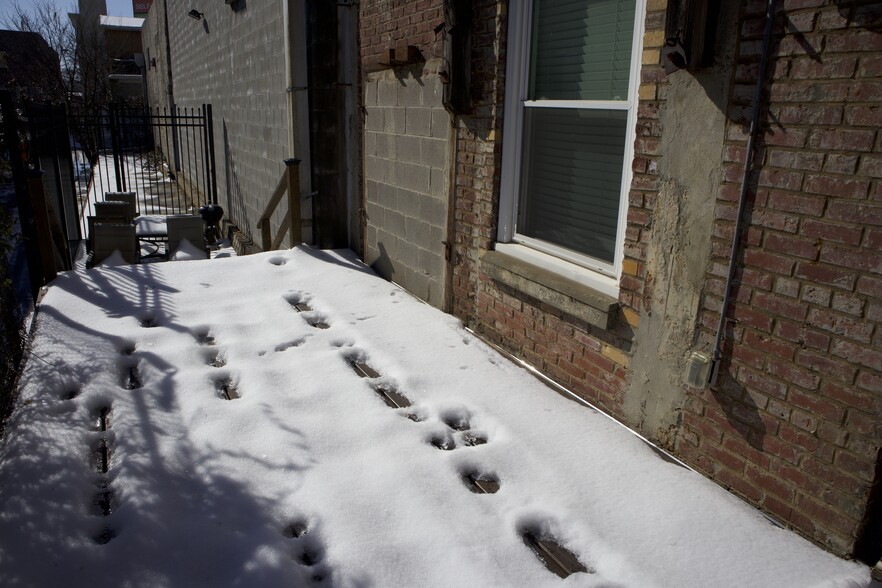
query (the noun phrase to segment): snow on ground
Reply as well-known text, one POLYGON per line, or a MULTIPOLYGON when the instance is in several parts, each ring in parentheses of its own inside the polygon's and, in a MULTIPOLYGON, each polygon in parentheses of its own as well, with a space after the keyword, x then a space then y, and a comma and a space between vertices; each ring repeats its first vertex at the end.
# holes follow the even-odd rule
POLYGON ((62 275, 52 284, 41 306, 32 356, 23 375, 22 396, 0 454, 0 586, 355 586, 398 587, 435 586, 776 587, 867 586, 867 568, 837 559, 790 532, 774 527, 761 515, 698 474, 660 458, 640 440, 604 416, 563 398, 471 336, 455 319, 421 303, 375 275, 351 254, 301 249, 244 257, 108 268, 62 275), (521 539, 524 530, 553 535, 593 571, 560 578, 546 570, 521 539), (502 486, 496 494, 471 494, 461 479, 466 472, 496 477, 502 486), (414 403, 410 408, 389 409, 371 386, 391 384, 414 403), (360 378, 349 362, 363 361, 382 374, 379 380, 360 378), (107 431, 96 430, 100 409, 110 408, 107 431), (101 473, 100 443, 109 447, 108 473, 101 473), (487 444, 467 446, 467 435, 485 435, 487 444), (453 450, 438 450, 432 439, 456 442, 453 450))

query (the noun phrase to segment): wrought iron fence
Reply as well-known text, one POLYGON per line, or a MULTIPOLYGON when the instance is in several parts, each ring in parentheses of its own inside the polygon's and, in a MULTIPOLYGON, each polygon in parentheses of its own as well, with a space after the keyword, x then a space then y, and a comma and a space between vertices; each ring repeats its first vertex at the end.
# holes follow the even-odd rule
POLYGON ((113 191, 132 191, 137 193, 137 214, 172 214, 190 211, 216 200, 217 193, 211 104, 195 108, 127 108, 115 106, 100 114, 73 114, 68 116, 71 139, 71 155, 82 226, 85 234, 85 218, 94 213, 94 203, 102 201, 105 193, 113 191))

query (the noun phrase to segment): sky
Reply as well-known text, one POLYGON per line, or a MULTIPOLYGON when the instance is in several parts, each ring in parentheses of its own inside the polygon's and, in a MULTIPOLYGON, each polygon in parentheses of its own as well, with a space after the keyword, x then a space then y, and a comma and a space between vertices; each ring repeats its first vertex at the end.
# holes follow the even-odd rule
MULTIPOLYGON (((132 0, 106 0, 107 7, 109 15, 118 16, 127 16, 131 17, 133 14, 133 5, 132 0)), ((43 1, 41 0, 8 0, 0 0, 0 22, 13 12, 13 4, 16 3, 27 9, 31 9, 35 5, 43 1)), ((77 3, 76 0, 53 0, 53 3, 57 6, 65 9, 69 12, 75 12, 77 3)))

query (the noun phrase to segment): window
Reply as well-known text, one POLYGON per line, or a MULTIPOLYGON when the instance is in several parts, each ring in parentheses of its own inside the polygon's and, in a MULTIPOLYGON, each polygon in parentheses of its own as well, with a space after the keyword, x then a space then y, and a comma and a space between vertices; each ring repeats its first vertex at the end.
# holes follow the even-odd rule
POLYGON ((590 269, 609 280, 617 280, 621 263, 628 188, 633 147, 642 30, 643 0, 513 0, 510 6, 502 193, 498 241, 502 243, 515 243, 550 257, 590 269))

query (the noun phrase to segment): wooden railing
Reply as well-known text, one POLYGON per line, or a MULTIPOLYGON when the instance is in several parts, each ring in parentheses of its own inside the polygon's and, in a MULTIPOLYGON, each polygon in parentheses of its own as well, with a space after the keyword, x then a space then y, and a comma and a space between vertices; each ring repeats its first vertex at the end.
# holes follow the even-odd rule
POLYGON ((294 247, 302 242, 300 195, 300 174, 299 169, 300 159, 294 158, 284 160, 285 169, 273 194, 256 226, 261 230, 261 246, 264 251, 275 250, 279 248, 286 234, 290 231, 290 246, 294 247), (271 234, 271 223, 270 219, 286 193, 288 197, 288 213, 284 218, 275 239, 271 234))

